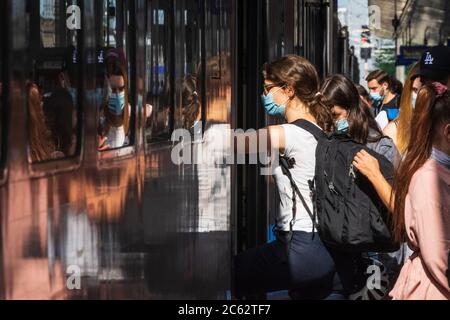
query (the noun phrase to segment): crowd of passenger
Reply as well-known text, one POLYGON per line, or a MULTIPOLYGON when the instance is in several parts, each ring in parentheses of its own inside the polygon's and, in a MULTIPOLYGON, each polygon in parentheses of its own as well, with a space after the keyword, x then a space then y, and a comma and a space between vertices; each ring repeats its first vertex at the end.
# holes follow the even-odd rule
MULTIPOLYGON (((78 80, 78 68, 76 50, 72 47, 67 49, 61 63, 61 68, 56 79, 45 78, 46 83, 56 83, 55 87, 47 91, 36 83, 28 81, 26 86, 29 121, 30 156, 32 162, 42 162, 71 157, 76 154, 78 140, 79 101, 78 80)), ((90 102, 99 107, 98 135, 99 151, 104 151, 123 147, 129 144, 129 136, 131 113, 131 108, 128 97, 128 88, 127 63, 123 51, 119 49, 110 49, 106 55, 105 62, 100 68, 96 82, 96 89, 88 90, 90 102)))
MULTIPOLYGON (((294 160, 290 172, 291 178, 279 168, 275 169, 274 176, 278 188, 280 203, 276 220, 275 241, 246 251, 235 257, 235 292, 239 299, 273 291, 288 290, 293 299, 346 299, 368 285, 360 280, 368 270, 359 268, 364 257, 375 255, 392 276, 385 292, 385 299, 450 299, 450 112, 450 48, 437 46, 424 53, 421 61, 411 67, 404 84, 381 69, 368 73, 366 86, 355 84, 344 75, 334 75, 320 82, 316 68, 307 60, 293 54, 263 65, 264 82, 263 105, 268 115, 284 118, 288 124, 269 127, 271 146, 284 156, 294 160), (327 245, 321 238, 324 233, 317 229, 317 218, 311 215, 317 202, 311 188, 311 181, 317 178, 316 167, 318 140, 312 132, 319 129, 329 137, 340 135, 359 144, 361 149, 350 162, 356 170, 356 176, 365 177, 365 183, 374 189, 389 215, 386 220, 392 240, 399 245, 396 250, 387 252, 351 252, 327 245), (395 179, 389 179, 381 168, 380 156, 389 161, 395 173, 395 179)), ((369 215, 361 209, 353 208, 359 215, 369 215)))

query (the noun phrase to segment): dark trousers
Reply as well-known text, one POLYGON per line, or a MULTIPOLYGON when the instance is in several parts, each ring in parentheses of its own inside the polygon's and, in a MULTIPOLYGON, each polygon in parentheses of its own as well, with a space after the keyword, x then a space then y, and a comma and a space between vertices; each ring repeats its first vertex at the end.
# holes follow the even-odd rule
POLYGON ((248 250, 236 256, 235 261, 235 294, 237 298, 245 296, 283 290, 291 290, 296 299, 346 299, 351 290, 354 267, 354 257, 349 254, 340 253, 329 250, 324 246, 318 234, 302 232, 294 232, 291 242, 288 238, 288 233, 278 233, 277 238, 274 242, 248 250))

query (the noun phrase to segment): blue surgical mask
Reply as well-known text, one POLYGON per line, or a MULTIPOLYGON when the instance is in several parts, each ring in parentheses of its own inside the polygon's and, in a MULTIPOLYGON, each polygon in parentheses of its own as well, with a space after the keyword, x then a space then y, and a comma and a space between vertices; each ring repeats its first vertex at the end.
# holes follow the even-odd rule
POLYGON ((378 103, 383 102, 381 101, 385 98, 378 93, 371 93, 370 95, 372 100, 373 100, 374 103, 378 103))
POLYGON ((414 92, 413 91, 411 99, 412 107, 415 108, 417 100, 417 98, 418 94, 414 92))
POLYGON ((110 96, 108 104, 108 108, 111 113, 118 116, 122 115, 125 105, 125 92, 121 92, 123 93, 116 94, 114 93, 110 96))
POLYGON ((285 105, 279 105, 274 102, 272 93, 267 94, 269 95, 262 95, 261 97, 264 109, 267 114, 273 116, 284 116, 286 108, 285 105))
POLYGON ((341 119, 336 122, 336 132, 346 132, 349 128, 349 124, 347 119, 345 118, 343 119, 341 119))
POLYGON ((431 158, 438 162, 440 164, 450 169, 450 155, 447 154, 435 148, 432 148, 432 151, 431 158))

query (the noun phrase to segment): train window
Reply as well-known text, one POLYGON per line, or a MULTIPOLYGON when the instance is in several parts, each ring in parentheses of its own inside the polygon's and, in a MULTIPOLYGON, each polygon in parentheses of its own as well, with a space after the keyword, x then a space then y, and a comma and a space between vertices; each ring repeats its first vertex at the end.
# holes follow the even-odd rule
POLYGON ((127 1, 103 0, 101 9, 102 14, 98 15, 101 33, 98 38, 99 42, 96 44, 101 48, 98 57, 99 78, 97 82, 97 91, 101 93, 101 103, 100 103, 98 131, 99 139, 99 151, 106 151, 131 146, 133 111, 130 94, 131 91, 129 71, 131 67, 128 59, 129 55, 127 49, 127 36, 128 14, 127 1))
POLYGON ((156 0, 149 2, 147 9, 146 59, 146 81, 147 101, 152 107, 152 116, 147 120, 146 129, 146 138, 148 142, 163 141, 169 141, 173 127, 173 107, 174 103, 173 98, 172 83, 173 75, 172 70, 173 66, 172 57, 172 37, 173 33, 172 20, 173 1, 156 0))
POLYGON ((79 72, 80 68, 79 51, 79 32, 81 21, 81 11, 76 1, 49 0, 29 1, 28 20, 29 51, 26 68, 28 76, 26 83, 26 93, 28 109, 29 147, 29 158, 32 163, 50 161, 74 156, 79 148, 79 115, 80 109, 79 98, 79 72), (70 17, 65 13, 69 11, 73 13, 70 17))
POLYGON ((267 13, 267 23, 268 51, 269 49, 268 56, 269 60, 273 60, 286 54, 286 33, 285 28, 286 18, 285 1, 271 0, 268 2, 267 13))
POLYGON ((202 22, 200 14, 201 1, 197 0, 190 0, 177 3, 175 9, 175 26, 176 32, 175 36, 176 60, 176 68, 175 72, 177 92, 175 105, 177 106, 175 116, 175 126, 178 128, 184 128, 190 130, 202 130, 202 101, 203 83, 201 58, 202 54, 201 50, 202 22))
MULTIPOLYGON (((41 0, 39 9, 40 15, 40 24, 41 46, 44 48, 57 48, 66 47, 69 43, 76 44, 77 31, 75 27, 73 30, 68 30, 67 23, 74 23, 75 25, 81 23, 81 21, 77 21, 75 15, 73 21, 68 20, 66 13, 70 5, 75 4, 76 1, 46 0, 41 0)), ((78 12, 73 12, 76 14, 81 14, 78 12)))
POLYGON ((124 11, 125 1, 117 0, 102 0, 102 9, 101 7, 102 14, 97 17, 102 19, 101 28, 98 29, 101 33, 98 38, 100 41, 99 45, 103 47, 114 48, 126 48, 126 32, 122 32, 125 30, 124 26, 127 22, 126 9, 124 11))

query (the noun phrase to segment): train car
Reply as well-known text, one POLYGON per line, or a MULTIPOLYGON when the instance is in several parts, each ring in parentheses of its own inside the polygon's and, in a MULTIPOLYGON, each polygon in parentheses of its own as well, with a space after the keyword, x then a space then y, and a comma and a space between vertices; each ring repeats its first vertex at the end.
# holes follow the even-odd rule
POLYGON ((277 196, 272 182, 259 174, 260 165, 221 165, 227 151, 223 130, 259 128, 276 120, 266 118, 259 101, 262 88, 261 66, 266 61, 291 53, 303 55, 315 63, 322 77, 338 71, 338 40, 337 1, 273 0, 6 0, 0 2, 0 218, 0 299, 229 299, 233 297, 232 259, 236 253, 268 240, 271 221, 277 209, 277 196), (174 150, 181 143, 193 150, 184 163, 174 161, 174 150))

